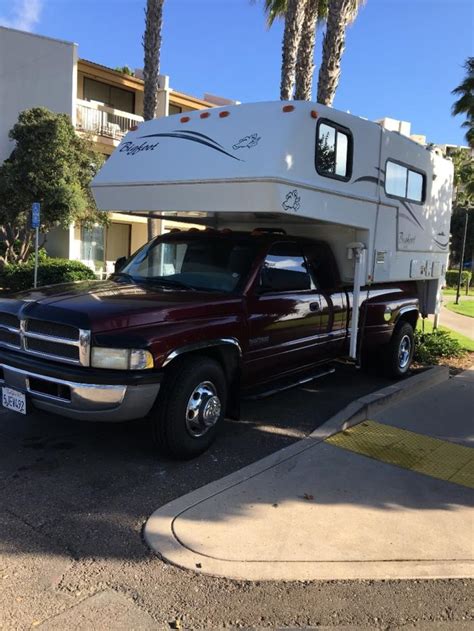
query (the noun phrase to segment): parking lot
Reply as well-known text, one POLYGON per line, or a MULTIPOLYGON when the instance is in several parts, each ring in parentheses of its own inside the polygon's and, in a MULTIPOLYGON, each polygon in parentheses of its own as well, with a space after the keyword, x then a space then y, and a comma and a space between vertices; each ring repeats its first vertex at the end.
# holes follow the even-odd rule
POLYGON ((341 364, 335 374, 263 400, 243 403, 242 421, 227 421, 215 445, 201 457, 188 463, 168 461, 155 454, 145 422, 116 425, 77 422, 36 414, 27 417, 4 411, 0 412, 0 586, 1 629, 54 628, 53 620, 94 595, 103 592, 105 598, 122 598, 137 619, 142 615, 159 629, 177 624, 195 628, 213 627, 336 624, 376 625, 424 620, 450 620, 455 614, 460 622, 463 610, 468 615, 469 581, 391 582, 270 583, 265 585, 199 576, 163 563, 146 548, 142 538, 143 523, 157 507, 238 469, 305 436, 354 399, 386 386, 386 379, 370 377, 341 364))

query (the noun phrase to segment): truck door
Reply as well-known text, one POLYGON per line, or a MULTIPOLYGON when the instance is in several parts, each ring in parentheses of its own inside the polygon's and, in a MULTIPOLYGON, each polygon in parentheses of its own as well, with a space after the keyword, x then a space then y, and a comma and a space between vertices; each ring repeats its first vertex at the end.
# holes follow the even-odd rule
POLYGON ((320 361, 319 344, 327 336, 328 322, 327 312, 328 306, 326 298, 317 289, 312 278, 307 261, 300 246, 294 242, 280 242, 272 245, 266 256, 260 271, 260 276, 247 300, 249 336, 249 346, 246 354, 247 366, 247 373, 253 380, 264 381, 272 377, 309 366, 320 361))
POLYGON ((347 335, 348 302, 346 293, 341 289, 337 265, 331 250, 325 242, 304 244, 304 253, 315 283, 318 289, 325 299, 325 307, 321 314, 323 319, 321 327, 325 329, 326 337, 321 337, 320 354, 327 359, 332 359, 342 356, 344 349, 344 345, 347 335))

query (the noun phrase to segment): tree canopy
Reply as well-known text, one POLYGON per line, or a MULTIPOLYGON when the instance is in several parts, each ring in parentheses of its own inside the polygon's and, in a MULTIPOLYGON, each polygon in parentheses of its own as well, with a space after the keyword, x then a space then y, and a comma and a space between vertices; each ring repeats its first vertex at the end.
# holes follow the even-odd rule
POLYGON ((465 114, 466 118, 462 125, 467 130, 465 136, 470 147, 474 149, 474 57, 469 57, 465 62, 464 67, 466 71, 466 75, 462 83, 451 92, 459 97, 453 105, 452 112, 453 116, 465 114))
POLYGON ((474 257, 474 161, 468 149, 460 149, 451 155, 454 165, 454 189, 453 212, 451 222, 451 255, 454 263, 458 263, 461 255, 462 244, 464 233, 465 213, 469 211, 468 225, 468 229, 466 241, 466 255, 467 259, 474 257))
POLYGON ((87 140, 78 136, 67 114, 55 114, 42 106, 20 112, 18 121, 9 132, 9 138, 16 143, 11 154, 0 167, 0 238, 3 242, 0 262, 22 262, 28 257, 32 244, 33 233, 29 226, 30 210, 33 202, 41 203, 41 232, 45 233, 57 226, 67 227, 73 220, 88 223, 105 220, 105 213, 98 214, 88 187, 91 180, 102 163, 103 157, 92 148, 87 140))

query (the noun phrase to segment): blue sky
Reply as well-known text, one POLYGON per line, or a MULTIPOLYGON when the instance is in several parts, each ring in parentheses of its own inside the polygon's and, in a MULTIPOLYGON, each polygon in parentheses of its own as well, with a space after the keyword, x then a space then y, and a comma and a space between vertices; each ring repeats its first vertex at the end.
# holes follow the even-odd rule
MULTIPOLYGON (((474 54, 474 2, 470 0, 369 0, 348 32, 341 79, 334 106, 371 119, 387 116, 412 121, 412 132, 426 134, 431 142, 463 144, 462 119, 449 116, 453 98, 450 92, 462 79, 464 73, 462 65, 467 56, 474 54)), ((246 102, 278 99, 279 91, 280 55, 282 27, 280 23, 267 31, 262 13, 262 0, 192 0, 165 0, 161 72, 169 74, 172 88, 199 96, 209 92, 246 102)), ((141 67, 143 58, 141 40, 144 23, 144 0, 0 0, 0 23, 41 34, 79 43, 79 56, 108 66, 125 65, 141 67)), ((322 36, 319 32, 315 62, 319 62, 322 36)))

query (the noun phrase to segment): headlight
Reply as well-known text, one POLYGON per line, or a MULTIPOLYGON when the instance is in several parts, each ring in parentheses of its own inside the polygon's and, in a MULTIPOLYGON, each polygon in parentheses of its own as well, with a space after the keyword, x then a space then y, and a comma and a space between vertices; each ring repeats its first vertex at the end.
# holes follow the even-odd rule
POLYGON ((141 349, 119 349, 113 348, 93 347, 91 350, 91 366, 97 368, 115 369, 124 370, 139 370, 152 368, 154 364, 152 355, 149 351, 141 349))

